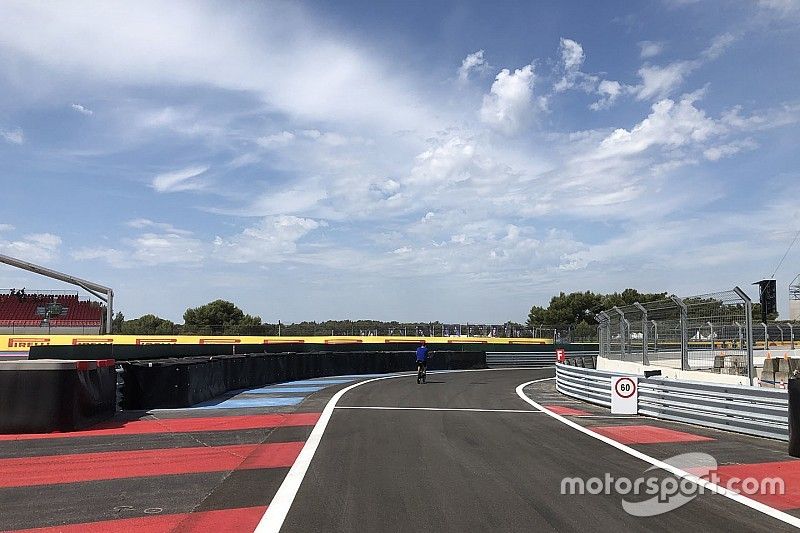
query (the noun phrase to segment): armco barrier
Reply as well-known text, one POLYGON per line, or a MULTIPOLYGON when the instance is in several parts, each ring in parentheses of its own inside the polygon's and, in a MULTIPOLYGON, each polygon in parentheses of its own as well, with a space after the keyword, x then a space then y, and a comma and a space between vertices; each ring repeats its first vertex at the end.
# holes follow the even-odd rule
MULTIPOLYGON (((555 350, 551 347, 547 352, 534 352, 528 351, 506 352, 490 351, 486 351, 486 360, 487 364, 490 368, 513 367, 549 367, 554 365, 556 361, 555 350)), ((598 354, 597 350, 593 351, 568 350, 566 356, 571 363, 577 366, 585 366, 590 368, 594 368, 594 363, 598 354)))
POLYGON ((16 361, 0 362, 0 433, 46 433, 56 431, 72 431, 84 428, 113 417, 116 410, 116 373, 113 360, 96 361, 16 361))
MULTIPOLYGON (((701 382, 691 382, 655 377, 647 378, 639 377, 638 414, 775 439, 788 440, 788 397, 786 391, 782 390, 701 382)), ((556 364, 556 389, 563 394, 610 408, 611 393, 610 384, 612 377, 626 374, 601 371, 556 364)))
POLYGON ((638 410, 640 414, 764 437, 784 440, 788 440, 788 397, 785 390, 770 389, 754 387, 670 380, 663 378, 639 379, 639 393, 638 410))
MULTIPOLYGON (((122 405, 124 409, 142 409, 187 407, 214 398, 228 391, 251 388, 280 382, 336 375, 384 373, 415 370, 414 352, 317 352, 313 353, 294 353, 227 355, 207 357, 196 357, 150 361, 122 361, 122 405)), ((485 352, 436 351, 429 361, 429 370, 485 368, 485 352)))

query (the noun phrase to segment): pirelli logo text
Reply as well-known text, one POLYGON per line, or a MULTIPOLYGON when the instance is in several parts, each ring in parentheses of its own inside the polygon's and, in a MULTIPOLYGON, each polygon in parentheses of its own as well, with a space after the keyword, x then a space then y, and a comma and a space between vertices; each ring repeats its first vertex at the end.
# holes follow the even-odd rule
POLYGON ((50 338, 36 337, 38 338, 28 337, 9 337, 8 342, 8 348, 24 348, 33 346, 37 346, 50 345, 51 340, 50 338))
POLYGON ((73 338, 72 345, 83 345, 106 344, 113 344, 114 342, 113 338, 91 338, 83 337, 77 338, 73 338))
POLYGON ((145 345, 168 344, 177 344, 178 340, 177 338, 149 338, 136 338, 136 345, 145 345))

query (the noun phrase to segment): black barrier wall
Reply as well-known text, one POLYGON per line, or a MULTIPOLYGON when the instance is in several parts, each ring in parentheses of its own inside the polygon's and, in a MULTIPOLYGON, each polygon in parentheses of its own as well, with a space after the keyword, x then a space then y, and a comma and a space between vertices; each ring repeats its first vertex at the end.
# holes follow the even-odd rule
POLYGON ((73 368, 67 369, 25 369, 0 371, 0 433, 49 433, 55 431, 73 431, 86 428, 113 417, 116 411, 116 370, 112 360, 106 364, 86 369, 73 368))
MULTIPOLYGON (((281 382, 337 375, 385 373, 416 370, 414 352, 317 352, 313 353, 290 353, 227 355, 208 357, 194 357, 153 361, 128 361, 120 363, 123 370, 122 409, 143 409, 188 407, 221 395, 228 391, 251 388, 281 382)), ((429 361, 428 368, 432 370, 486 368, 485 352, 436 351, 429 361)))
MULTIPOLYGON (((331 344, 295 343, 247 344, 215 344, 193 345, 164 344, 144 345, 114 345, 110 344, 49 346, 31 346, 29 355, 29 359, 114 359, 118 361, 163 359, 169 358, 264 353, 278 353, 291 352, 295 353, 346 352, 407 352, 416 349, 418 342, 393 342, 391 343, 353 343, 331 344)), ((427 344, 433 352, 499 352, 554 353, 555 345, 467 343, 440 343, 432 342, 427 344)), ((571 351, 590 351, 597 350, 597 344, 559 344, 557 347, 566 349, 567 353, 571 351)))

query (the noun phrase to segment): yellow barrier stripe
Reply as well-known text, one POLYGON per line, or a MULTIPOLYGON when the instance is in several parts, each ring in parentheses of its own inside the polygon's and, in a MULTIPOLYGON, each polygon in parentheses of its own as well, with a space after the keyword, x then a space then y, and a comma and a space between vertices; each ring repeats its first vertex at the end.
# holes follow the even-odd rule
POLYGON ((391 343, 402 342, 415 343, 424 340, 429 343, 446 343, 453 344, 470 343, 516 345, 539 345, 552 344, 552 339, 534 338, 461 337, 421 337, 349 336, 311 336, 307 337, 293 336, 229 336, 139 335, 72 335, 18 334, 16 335, 0 335, 0 352, 27 352, 31 346, 42 345, 74 345, 97 344, 141 345, 164 344, 286 344, 301 343, 318 344, 391 343))

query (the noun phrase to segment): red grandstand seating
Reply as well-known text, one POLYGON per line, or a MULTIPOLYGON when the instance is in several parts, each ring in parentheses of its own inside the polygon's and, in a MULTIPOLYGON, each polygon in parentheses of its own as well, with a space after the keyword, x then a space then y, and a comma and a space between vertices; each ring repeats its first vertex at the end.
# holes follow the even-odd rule
POLYGON ((6 292, 0 294, 0 327, 36 327, 41 325, 42 317, 36 314, 37 308, 53 303, 57 303, 67 310, 66 314, 58 317, 51 317, 50 322, 51 327, 99 327, 101 323, 102 311, 101 307, 97 302, 83 301, 78 298, 77 294, 43 294, 34 292, 28 293, 23 298, 6 292))

